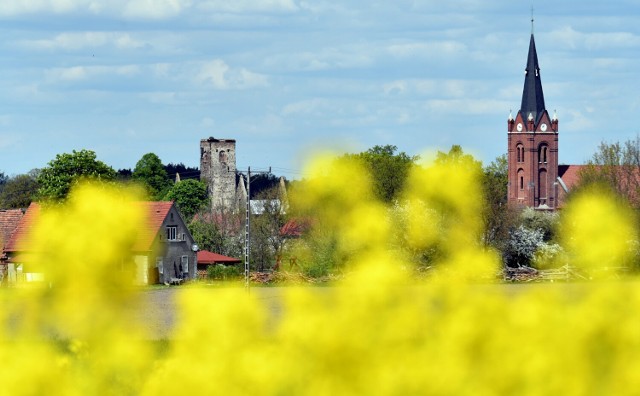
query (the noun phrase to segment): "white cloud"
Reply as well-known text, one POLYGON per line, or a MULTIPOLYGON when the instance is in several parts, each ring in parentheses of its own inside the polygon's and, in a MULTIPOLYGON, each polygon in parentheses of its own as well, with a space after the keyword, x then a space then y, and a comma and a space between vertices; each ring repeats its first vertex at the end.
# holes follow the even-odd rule
POLYGON ((490 84, 485 82, 473 80, 445 79, 440 80, 432 79, 409 79, 405 80, 397 80, 383 85, 383 90, 386 95, 415 94, 421 96, 426 96, 452 98, 464 98, 485 96, 488 95, 490 84))
POLYGON ((67 32, 61 33, 50 39, 34 40, 23 41, 22 44, 29 48, 52 50, 78 50, 86 48, 93 48, 111 45, 119 49, 134 49, 143 47, 146 43, 133 39, 129 33, 107 32, 67 32))
POLYGON ((593 128, 594 126, 593 116, 589 116, 585 115, 580 111, 574 110, 569 110, 567 119, 565 123, 565 127, 567 131, 576 131, 587 130, 593 128))
POLYGON ((5 0, 0 3, 0 15, 5 15, 9 16, 34 13, 42 12, 65 13, 74 11, 79 7, 81 3, 88 3, 87 1, 59 0, 5 0))
POLYGON ((165 19, 179 15, 185 9, 191 6, 191 0, 131 0, 126 2, 123 12, 123 16, 132 18, 155 19, 165 19))
POLYGON ((59 80, 69 81, 82 80, 86 78, 88 73, 87 72, 87 67, 79 66, 74 66, 76 67, 53 69, 52 74, 53 77, 59 80))
POLYGON ((466 51, 467 47, 462 43, 455 41, 448 40, 446 41, 420 42, 394 44, 387 46, 386 50, 390 55, 401 58, 412 57, 424 57, 437 55, 438 57, 447 56, 453 56, 458 55, 466 51))
POLYGON ((77 12, 83 12, 98 15, 115 15, 127 18, 144 19, 166 19, 180 15, 183 11, 191 7, 192 0, 111 0, 107 1, 101 0, 3 0, 0 4, 0 16, 13 16, 42 13, 67 14, 77 12))
POLYGON ((263 12, 277 13, 297 11, 299 8, 294 0, 208 0, 200 3, 198 7, 206 11, 215 12, 240 13, 249 13, 254 12, 258 13, 263 12))
POLYGON ((196 82, 204 84, 218 90, 239 89, 245 89, 259 87, 263 87, 268 85, 268 78, 264 75, 252 72, 244 68, 232 68, 222 60, 218 59, 205 63, 200 69, 200 71, 196 77, 196 82))
POLYGON ((509 108, 509 103, 505 101, 476 99, 434 99, 426 101, 425 110, 438 114, 476 115, 488 114, 492 114, 503 109, 509 108))
POLYGON ((305 100, 292 103, 285 105, 282 110, 282 114, 286 116, 302 114, 300 115, 317 115, 325 113, 329 107, 329 103, 326 99, 316 98, 305 100))
POLYGON ((570 49, 604 50, 614 48, 632 48, 640 46, 640 36, 627 32, 602 32, 586 33, 578 31, 569 26, 564 27, 553 31, 548 34, 550 41, 562 47, 570 49))
POLYGON ((140 73, 140 67, 136 65, 125 65, 123 66, 78 66, 63 68, 57 68, 51 69, 46 72, 48 81, 53 83, 63 81, 80 81, 100 76, 109 75, 128 77, 134 76, 140 73))
POLYGON ((374 63, 373 57, 376 51, 375 47, 359 45, 357 46, 329 47, 313 52, 306 51, 302 52, 279 54, 268 57, 264 62, 267 67, 281 71, 283 70, 292 71, 322 71, 338 69, 362 68, 370 66, 374 63))
POLYGON ((207 83, 211 85, 217 89, 227 89, 228 85, 227 81, 225 77, 226 73, 230 70, 229 66, 222 60, 215 60, 210 62, 209 62, 203 66, 200 73, 197 78, 201 82, 207 83))

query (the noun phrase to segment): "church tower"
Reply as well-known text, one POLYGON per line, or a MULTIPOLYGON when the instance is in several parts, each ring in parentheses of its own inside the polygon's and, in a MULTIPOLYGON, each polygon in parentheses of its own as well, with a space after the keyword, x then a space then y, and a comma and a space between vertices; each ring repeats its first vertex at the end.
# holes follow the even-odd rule
POLYGON ((550 117, 546 110, 534 37, 532 31, 529 47, 521 106, 515 117, 510 113, 508 120, 508 201, 511 205, 521 207, 532 207, 546 210, 558 208, 558 185, 556 181, 558 174, 558 123, 557 116, 550 117))

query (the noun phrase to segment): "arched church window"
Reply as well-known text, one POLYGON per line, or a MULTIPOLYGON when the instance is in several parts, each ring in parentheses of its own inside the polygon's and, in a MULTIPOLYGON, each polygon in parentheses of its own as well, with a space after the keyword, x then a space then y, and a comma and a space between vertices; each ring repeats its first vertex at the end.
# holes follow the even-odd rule
POLYGON ((517 152, 517 162, 524 162, 524 148, 522 144, 518 144, 516 148, 517 152))
POLYGON ((545 144, 544 144, 539 147, 539 148, 538 154, 539 158, 538 157, 539 163, 547 163, 548 155, 548 146, 545 144))

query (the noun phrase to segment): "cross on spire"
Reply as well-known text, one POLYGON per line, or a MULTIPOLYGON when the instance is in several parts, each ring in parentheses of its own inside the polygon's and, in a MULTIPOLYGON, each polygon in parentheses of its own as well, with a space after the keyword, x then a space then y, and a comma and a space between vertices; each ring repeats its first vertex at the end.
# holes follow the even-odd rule
POLYGON ((534 32, 534 20, 535 22, 534 15, 534 8, 532 4, 531 9, 531 33, 533 36, 534 32))

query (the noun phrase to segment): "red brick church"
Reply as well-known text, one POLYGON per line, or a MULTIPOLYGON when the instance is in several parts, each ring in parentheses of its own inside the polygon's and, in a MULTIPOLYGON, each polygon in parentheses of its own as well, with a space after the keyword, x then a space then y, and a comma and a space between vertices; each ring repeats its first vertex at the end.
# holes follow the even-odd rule
POLYGON ((562 206, 563 197, 578 180, 579 165, 559 165, 558 160, 559 146, 558 119, 555 113, 551 117, 546 109, 537 54, 533 32, 530 39, 521 106, 515 117, 510 113, 508 120, 508 202, 512 205, 522 207, 531 207, 543 210, 553 210, 562 206))

